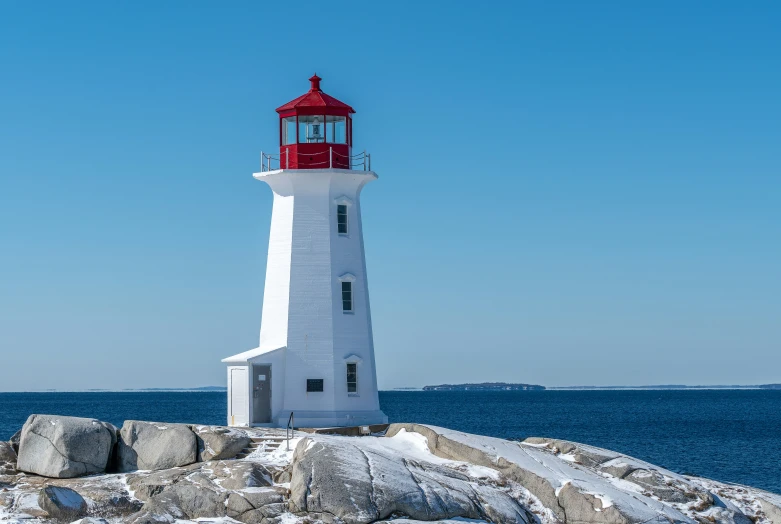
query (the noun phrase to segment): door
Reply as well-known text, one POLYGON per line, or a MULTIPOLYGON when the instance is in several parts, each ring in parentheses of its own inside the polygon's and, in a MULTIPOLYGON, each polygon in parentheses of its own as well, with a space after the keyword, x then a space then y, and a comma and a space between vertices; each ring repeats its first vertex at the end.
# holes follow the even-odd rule
POLYGON ((267 423, 271 422, 271 365, 253 365, 253 423, 267 423))
POLYGON ((229 425, 234 426, 244 426, 248 425, 248 402, 247 387, 248 381, 247 372, 247 368, 232 368, 230 376, 230 407, 229 425))

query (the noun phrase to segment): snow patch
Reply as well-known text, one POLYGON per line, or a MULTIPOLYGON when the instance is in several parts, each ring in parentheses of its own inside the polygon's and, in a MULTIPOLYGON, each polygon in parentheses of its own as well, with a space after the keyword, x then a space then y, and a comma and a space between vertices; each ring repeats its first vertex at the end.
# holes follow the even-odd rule
POLYGON ((498 481, 501 479, 501 475, 498 471, 488 467, 476 465, 468 465, 466 469, 466 473, 471 477, 481 479, 489 479, 494 481, 498 481))
POLYGON ((600 500, 602 508, 595 511, 600 511, 608 508, 613 506, 613 500, 608 497, 600 493, 584 491, 584 493, 592 496, 600 500))
POLYGON ((576 458, 571 452, 567 454, 560 454, 559 457, 561 459, 570 462, 576 462, 576 458))
POLYGON ((428 439, 424 435, 414 432, 409 432, 402 428, 394 437, 329 437, 351 443, 360 444, 360 448, 386 454, 390 453, 412 459, 419 462, 425 462, 431 464, 444 466, 462 472, 474 479, 486 479, 492 481, 498 481, 502 478, 501 473, 494 469, 461 461, 452 460, 439 457, 431 452, 428 445, 428 439), (361 439, 356 442, 356 438, 361 439))
POLYGON ((193 520, 178 520, 178 519, 173 522, 176 524, 189 524, 193 523, 214 524, 240 524, 239 521, 233 519, 228 517, 220 517, 216 518, 200 518, 193 520))
MULTIPOLYGON (((289 450, 287 441, 282 441, 277 449, 268 450, 263 444, 244 459, 261 463, 267 466, 272 466, 285 467, 291 463, 296 447, 303 437, 290 438, 289 445, 289 450)), ((308 446, 314 445, 313 440, 308 446)))
MULTIPOLYGON (((563 460, 559 456, 540 446, 530 446, 526 444, 490 437, 480 436, 427 425, 427 427, 442 437, 483 452, 495 463, 503 459, 543 479, 553 487, 557 495, 568 482, 580 492, 591 491, 610 499, 611 503, 629 518, 642 522, 660 518, 685 522, 686 518, 679 510, 652 498, 638 493, 635 488, 631 490, 621 489, 608 478, 579 464, 563 460)), ((605 450, 599 450, 601 455, 617 457, 619 454, 605 450)), ((579 445, 581 449, 587 448, 579 445)))
POLYGON ((520 444, 524 446, 527 446, 537 448, 545 448, 549 447, 547 443, 537 443, 521 442, 520 444))

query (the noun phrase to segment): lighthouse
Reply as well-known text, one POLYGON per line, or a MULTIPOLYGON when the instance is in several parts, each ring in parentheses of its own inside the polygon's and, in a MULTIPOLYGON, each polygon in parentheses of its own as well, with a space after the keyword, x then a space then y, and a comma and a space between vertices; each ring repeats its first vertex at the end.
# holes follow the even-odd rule
POLYGON ((268 185, 274 193, 259 344, 257 348, 226 358, 228 379, 228 424, 234 426, 285 426, 293 415, 297 427, 359 426, 388 422, 379 405, 359 195, 366 184, 377 179, 367 153, 353 153, 353 108, 320 90, 321 77, 313 75, 308 92, 276 109, 279 116, 279 154, 261 154, 261 171, 252 176, 268 185))

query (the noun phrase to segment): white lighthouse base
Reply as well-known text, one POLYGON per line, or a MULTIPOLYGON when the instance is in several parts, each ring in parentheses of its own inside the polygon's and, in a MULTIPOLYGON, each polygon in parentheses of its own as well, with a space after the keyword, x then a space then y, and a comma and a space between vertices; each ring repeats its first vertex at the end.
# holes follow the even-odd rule
POLYGON ((287 426, 292 411, 295 427, 318 428, 362 426, 388 423, 388 417, 380 410, 359 199, 361 188, 378 177, 374 172, 331 168, 264 171, 254 176, 268 184, 274 194, 259 344, 258 348, 224 359, 228 367, 228 418, 230 425, 287 426))
MULTIPOLYGON (((294 425, 298 428, 316 428, 347 427, 369 425, 388 424, 388 417, 381 411, 333 411, 329 412, 313 411, 294 411, 294 425)), ((276 425, 279 427, 286 427, 288 423, 290 412, 279 414, 276 425)))
MULTIPOLYGON (((287 348, 283 347, 272 350, 257 348, 223 360, 228 366, 228 426, 259 427, 287 427, 292 410, 294 416, 293 425, 297 428, 322 428, 347 427, 388 424, 388 417, 378 409, 319 410, 305 409, 290 409, 296 405, 306 406, 307 400, 307 392, 294 390, 285 395, 285 371, 291 367, 286 364, 287 348), (266 396, 254 394, 253 378, 260 374, 268 374, 266 383, 270 383, 270 390, 266 396), (265 400, 265 407, 259 405, 265 400)), ((361 397, 346 397, 347 401, 358 403, 370 408, 378 407, 377 393, 361 397)))

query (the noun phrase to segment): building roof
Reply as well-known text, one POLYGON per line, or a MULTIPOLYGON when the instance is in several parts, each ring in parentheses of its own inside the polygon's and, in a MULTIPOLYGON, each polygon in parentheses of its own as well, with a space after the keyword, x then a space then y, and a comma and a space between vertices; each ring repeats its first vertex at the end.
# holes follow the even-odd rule
POLYGON ((320 88, 320 84, 321 78, 315 75, 310 78, 311 86, 309 91, 305 94, 283 105, 275 110, 279 113, 297 109, 318 107, 338 109, 352 113, 356 113, 352 107, 325 93, 320 88))
POLYGON ((285 346, 277 348, 258 348, 252 349, 236 355, 222 359, 222 363, 246 363, 250 360, 258 356, 277 351, 285 348, 285 346))

